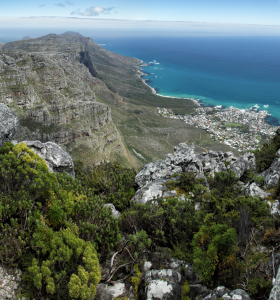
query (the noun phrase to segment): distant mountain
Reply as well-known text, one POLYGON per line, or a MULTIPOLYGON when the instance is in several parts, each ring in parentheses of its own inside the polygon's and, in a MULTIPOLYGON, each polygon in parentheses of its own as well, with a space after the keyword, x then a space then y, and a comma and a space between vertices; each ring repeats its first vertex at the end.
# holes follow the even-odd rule
POLYGON ((3 44, 0 40, 0 49, 4 46, 4 42, 3 44))
POLYGON ((85 37, 83 35, 78 32, 71 31, 67 31, 67 32, 60 34, 60 36, 67 36, 72 35, 76 36, 85 37))
POLYGON ((26 36, 21 39, 23 40, 28 40, 33 39, 31 37, 27 36, 26 36))

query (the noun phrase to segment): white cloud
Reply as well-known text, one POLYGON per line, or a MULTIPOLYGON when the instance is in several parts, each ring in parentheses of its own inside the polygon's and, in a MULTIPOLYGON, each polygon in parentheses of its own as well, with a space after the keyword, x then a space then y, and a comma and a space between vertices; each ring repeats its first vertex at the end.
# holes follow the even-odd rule
POLYGON ((53 4, 60 7, 65 7, 70 5, 74 5, 74 3, 69 1, 67 1, 63 3, 59 3, 53 4))
POLYGON ((112 7, 108 8, 104 8, 99 6, 96 6, 88 8, 83 12, 79 11, 81 10, 76 10, 71 13, 71 15, 79 15, 88 17, 91 16, 97 16, 101 14, 110 14, 110 11, 114 8, 112 7))

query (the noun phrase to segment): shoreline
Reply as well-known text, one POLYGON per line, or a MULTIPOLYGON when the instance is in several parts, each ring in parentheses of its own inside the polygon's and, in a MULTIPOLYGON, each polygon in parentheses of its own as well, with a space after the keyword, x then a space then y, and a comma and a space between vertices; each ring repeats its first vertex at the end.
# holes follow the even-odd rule
MULTIPOLYGON (((231 107, 231 106, 217 105, 215 106, 205 105, 202 100, 196 100, 193 98, 182 98, 172 96, 168 96, 162 95, 156 92, 157 91, 146 82, 147 79, 144 79, 140 76, 147 76, 148 74, 143 72, 143 69, 141 69, 142 65, 143 67, 148 66, 148 65, 142 61, 141 60, 141 65, 138 66, 137 74, 140 79, 141 79, 143 83, 151 89, 153 94, 161 97, 173 99, 180 99, 189 100, 193 102, 198 108, 201 107, 213 108, 217 106, 222 106, 228 109, 231 107), (198 102, 201 101, 201 103, 198 102)), ((271 116, 273 115, 267 115, 265 119, 271 118, 275 118, 279 121, 277 125, 273 124, 270 124, 265 120, 265 123, 270 126, 274 126, 279 127, 280 125, 280 120, 276 117, 271 116)), ((237 109, 241 110, 243 108, 239 108, 232 106, 237 109)), ((258 111, 262 111, 264 110, 260 110, 258 111)))

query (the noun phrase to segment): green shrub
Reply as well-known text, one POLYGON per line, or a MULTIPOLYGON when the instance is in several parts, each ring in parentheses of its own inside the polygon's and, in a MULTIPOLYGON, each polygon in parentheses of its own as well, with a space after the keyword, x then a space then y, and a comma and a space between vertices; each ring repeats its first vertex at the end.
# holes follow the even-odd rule
POLYGON ((197 231, 199 227, 198 219, 196 216, 196 212, 194 203, 187 201, 180 201, 175 198, 165 200, 159 199, 152 201, 156 203, 149 202, 145 204, 136 204, 123 214, 120 223, 120 228, 122 232, 130 233, 133 234, 136 227, 138 231, 144 230, 152 240, 154 245, 173 247, 177 246, 186 250, 189 246, 189 251, 191 250, 190 245, 193 236, 193 232, 197 231))
MULTIPOLYGON (((72 178, 64 174, 58 176, 60 180, 53 173, 49 173, 46 162, 32 151, 23 143, 14 146, 10 143, 6 143, 0 150, 0 256, 1 264, 7 267, 19 267, 23 272, 23 279, 26 284, 22 293, 28 298, 91 299, 95 296, 95 288, 100 279, 100 273, 98 257, 94 245, 98 245, 103 234, 109 236, 109 240, 114 238, 118 240, 118 229, 116 221, 112 219, 111 213, 94 198, 88 199, 86 194, 78 194, 84 191, 83 186, 72 178), (75 210, 81 204, 94 201, 99 208, 79 220, 85 221, 92 216, 91 224, 99 226, 99 231, 91 228, 87 231, 94 231, 93 237, 87 241, 81 238, 83 229, 78 227, 74 222, 75 210), (112 225, 112 230, 108 228, 112 225)), ((105 247, 110 248, 106 243, 105 238, 105 247)))
POLYGON ((273 288, 272 282, 270 281, 265 280, 265 278, 261 277, 255 277, 251 279, 249 279, 249 280, 247 288, 248 288, 250 297, 253 299, 258 300, 263 300, 268 299, 272 288, 273 288))
POLYGON ((203 225, 200 229, 194 236, 192 243, 193 249, 193 255, 194 269, 203 281, 205 283, 211 286, 214 284, 222 284, 228 286, 233 286, 239 278, 241 271, 241 267, 236 258, 236 250, 237 236, 235 230, 232 228, 228 229, 226 225, 218 224, 214 224, 209 227, 203 225))

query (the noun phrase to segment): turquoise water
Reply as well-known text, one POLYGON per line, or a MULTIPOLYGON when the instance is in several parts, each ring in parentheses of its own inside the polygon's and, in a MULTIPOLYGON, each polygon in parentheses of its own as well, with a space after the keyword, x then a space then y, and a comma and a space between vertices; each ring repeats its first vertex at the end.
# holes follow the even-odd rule
POLYGON ((148 84, 154 88, 160 95, 175 97, 200 99, 204 105, 213 105, 234 106, 240 108, 248 108, 258 104, 260 108, 268 111, 272 116, 267 122, 275 125, 279 125, 280 115, 280 37, 147 37, 138 37, 136 38, 125 38, 95 39, 95 43, 106 44, 101 46, 107 49, 123 55, 137 57, 146 63, 155 60, 161 64, 142 68, 149 75, 143 78, 149 79, 148 84))

